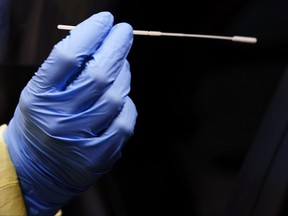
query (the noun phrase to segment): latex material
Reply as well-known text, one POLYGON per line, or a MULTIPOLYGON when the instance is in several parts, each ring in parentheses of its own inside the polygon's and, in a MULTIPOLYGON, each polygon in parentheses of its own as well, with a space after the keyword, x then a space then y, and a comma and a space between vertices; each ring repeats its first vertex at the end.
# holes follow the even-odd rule
POLYGON ((12 161, 16 169, 23 193, 28 215, 54 215, 69 199, 85 190, 102 175, 107 172, 120 157, 123 144, 132 136, 137 116, 136 108, 129 96, 131 76, 130 69, 127 57, 133 42, 133 29, 128 23, 113 24, 113 16, 108 12, 102 12, 94 15, 81 23, 64 39, 55 45, 48 58, 41 66, 23 90, 20 97, 19 103, 4 135, 12 161))

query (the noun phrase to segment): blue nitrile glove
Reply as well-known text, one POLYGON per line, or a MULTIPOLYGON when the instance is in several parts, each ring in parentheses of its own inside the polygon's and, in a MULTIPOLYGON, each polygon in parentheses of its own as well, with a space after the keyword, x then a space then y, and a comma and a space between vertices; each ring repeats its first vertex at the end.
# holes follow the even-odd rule
POLYGON ((108 12, 101 12, 80 23, 67 37, 55 45, 51 53, 23 90, 20 97, 19 103, 4 135, 10 155, 17 172, 23 192, 28 215, 54 215, 71 198, 86 190, 98 178, 109 170, 121 155, 121 148, 133 133, 137 115, 136 107, 128 95, 130 90, 130 68, 126 58, 131 47, 133 39, 132 27, 126 23, 120 23, 113 26, 113 16, 108 12))

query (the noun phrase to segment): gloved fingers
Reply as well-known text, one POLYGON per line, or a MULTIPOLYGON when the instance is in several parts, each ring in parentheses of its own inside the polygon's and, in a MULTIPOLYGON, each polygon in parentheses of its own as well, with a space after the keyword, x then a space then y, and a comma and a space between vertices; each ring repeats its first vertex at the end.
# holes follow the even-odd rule
POLYGON ((134 130, 138 114, 135 106, 133 102, 130 97, 126 97, 126 100, 122 110, 118 115, 112 122, 108 128, 99 136, 92 139, 91 142, 87 142, 87 145, 85 151, 87 157, 93 166, 93 170, 102 171, 111 168, 114 162, 120 158, 121 154, 121 149, 125 143, 129 140, 134 133, 134 130), (101 162, 99 165, 99 160, 101 162), (89 152, 86 150, 89 149, 89 152))
POLYGON ((105 103, 101 105, 105 96, 101 96, 104 94, 109 95, 110 93, 107 94, 107 91, 111 92, 115 91, 111 95, 118 93, 119 97, 123 97, 127 95, 130 89, 130 83, 131 79, 130 68, 128 61, 124 60, 121 68, 117 68, 114 72, 99 69, 93 70, 96 68, 94 67, 84 71, 74 83, 70 85, 64 93, 68 96, 69 95, 77 95, 77 100, 72 100, 70 103, 74 105, 67 107, 67 113, 78 113, 90 108, 94 103, 94 106, 98 106, 98 104, 106 107, 103 109, 108 109, 104 113, 111 109, 110 105, 105 103), (108 74, 112 73, 110 77, 108 74), (99 102, 95 102, 99 99, 99 102))
POLYGON ((99 68, 108 68, 106 69, 112 68, 109 70, 107 70, 107 72, 112 71, 113 73, 113 68, 121 66, 126 58, 129 52, 133 42, 133 29, 131 25, 127 23, 119 23, 115 25, 114 25, 109 33, 103 42, 103 43, 95 53, 93 56, 94 62, 92 60, 92 64, 97 64, 95 65, 99 68))
MULTIPOLYGON (((98 136, 101 131, 105 130, 119 113, 123 107, 130 90, 131 75, 129 63, 126 59, 119 74, 116 79, 99 98, 92 96, 95 94, 94 89, 89 88, 91 92, 84 91, 74 92, 75 88, 71 88, 71 91, 59 92, 50 96, 50 93, 42 93, 46 98, 54 96, 54 101, 58 101, 55 103, 48 102, 43 106, 47 109, 42 108, 45 112, 40 115, 46 116, 52 108, 54 118, 57 117, 54 122, 50 121, 48 125, 42 125, 41 128, 45 128, 45 131, 52 136, 62 137, 73 135, 75 137, 91 137, 98 136), (75 95, 76 98, 70 97, 70 95, 75 95)), ((43 118, 37 115, 38 126, 40 124, 39 120, 43 118)), ((83 88, 87 88, 85 85, 83 88)))
POLYGON ((124 143, 134 134, 134 130, 138 114, 137 110, 134 103, 133 102, 130 97, 127 96, 126 99, 125 103, 121 111, 106 130, 105 130, 101 136, 101 138, 108 141, 109 139, 110 146, 107 146, 107 151, 109 152, 113 152, 120 151, 124 143))
POLYGON ((132 29, 129 24, 122 23, 114 26, 109 34, 103 42, 102 46, 98 49, 91 60, 86 65, 84 69, 74 81, 69 84, 63 93, 70 95, 77 95, 77 100, 72 101, 73 105, 69 113, 76 113, 88 107, 100 97, 116 79, 118 79, 117 83, 120 83, 119 90, 116 89, 121 95, 122 87, 129 88, 130 84, 130 68, 126 58, 131 47, 133 38, 132 29), (121 70, 122 75, 118 75, 121 70))
POLYGON ((125 103, 121 111, 118 115, 113 121, 109 128, 105 131, 104 136, 111 134, 111 135, 115 134, 116 137, 114 137, 115 142, 117 142, 118 138, 122 137, 126 140, 122 140, 123 143, 132 136, 134 132, 134 128, 135 126, 138 113, 135 105, 129 96, 127 96, 126 99, 125 103))
POLYGON ((109 12, 101 12, 92 16, 79 24, 72 30, 68 36, 55 45, 49 56, 36 73, 31 82, 30 85, 34 84, 41 90, 46 90, 50 88, 54 88, 60 90, 65 87, 67 82, 77 74, 83 65, 95 52, 97 50, 112 27, 114 18, 109 12))
MULTIPOLYGON (((83 104, 88 105, 87 111, 81 115, 83 120, 86 121, 86 126, 91 128, 92 133, 96 136, 108 127, 113 120, 119 113, 123 107, 127 97, 130 91, 130 86, 131 76, 129 64, 126 60, 126 62, 123 66, 121 71, 114 82, 101 97, 97 100, 90 100, 94 103, 90 105, 88 101, 83 104)), ((82 107, 79 104, 78 107, 82 107)))

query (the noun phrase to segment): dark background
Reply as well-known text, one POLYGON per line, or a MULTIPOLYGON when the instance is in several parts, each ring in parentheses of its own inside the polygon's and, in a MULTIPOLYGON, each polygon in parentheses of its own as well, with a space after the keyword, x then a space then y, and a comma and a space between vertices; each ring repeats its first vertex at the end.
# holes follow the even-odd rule
MULTIPOLYGON (((47 56, 55 43, 64 37, 67 33, 56 29, 57 24, 68 24, 75 25, 94 13, 107 10, 113 13, 116 22, 129 22, 135 29, 186 33, 231 36, 235 35, 257 37, 257 44, 234 43, 229 41, 189 38, 155 37, 134 36, 134 43, 128 58, 131 66, 132 80, 131 96, 137 107, 139 114, 134 136, 123 149, 123 155, 109 174, 103 177, 85 193, 73 199, 63 209, 63 215, 128 216, 185 215, 194 216, 225 216, 230 204, 238 194, 234 192, 245 160, 277 88, 285 72, 288 58, 288 2, 283 0, 258 0, 154 1, 148 0, 143 2, 124 0, 113 1, 39 0, 29 1, 11 0, 9 38, 6 44, 8 48, 0 68, 0 123, 8 123, 15 107, 21 90, 47 56)), ((286 201, 283 197, 276 211, 278 215, 284 214, 286 201)), ((284 187, 282 198, 286 191, 284 187)), ((251 175, 243 176, 248 179, 251 175)))

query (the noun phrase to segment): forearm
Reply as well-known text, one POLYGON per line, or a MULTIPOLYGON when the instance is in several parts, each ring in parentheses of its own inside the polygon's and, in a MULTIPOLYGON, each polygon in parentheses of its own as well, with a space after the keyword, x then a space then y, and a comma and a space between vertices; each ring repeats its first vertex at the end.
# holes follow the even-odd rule
MULTIPOLYGON (((0 127, 0 195, 1 193, 0 200, 0 215, 9 215, 26 216, 26 210, 19 182, 16 171, 9 155, 9 150, 8 152, 7 146, 3 139, 3 133, 7 126, 2 124, 0 127)), ((57 216, 61 216, 62 212, 60 209, 56 215, 57 216)))
POLYGON ((1 193, 0 200, 0 215, 26 215, 25 205, 24 204, 20 187, 16 172, 12 162, 10 158, 8 150, 6 145, 3 139, 3 133, 6 128, 6 125, 2 125, 0 128, 0 195, 1 193))

